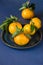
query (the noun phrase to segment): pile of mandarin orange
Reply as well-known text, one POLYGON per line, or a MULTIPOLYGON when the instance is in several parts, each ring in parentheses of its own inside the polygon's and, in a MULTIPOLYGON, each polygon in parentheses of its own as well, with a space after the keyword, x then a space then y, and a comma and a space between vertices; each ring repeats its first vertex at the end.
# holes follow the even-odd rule
POLYGON ((22 7, 18 10, 21 10, 21 15, 23 19, 31 19, 30 22, 31 23, 25 24, 22 28, 22 25, 18 22, 20 21, 13 21, 9 26, 9 30, 10 34, 14 34, 16 31, 16 25, 20 30, 24 30, 22 32, 17 35, 13 37, 14 42, 19 45, 22 46, 28 44, 31 38, 29 37, 28 36, 29 34, 31 36, 35 34, 37 30, 41 28, 41 20, 37 17, 35 17, 35 14, 33 9, 32 8, 32 3, 29 8, 28 5, 31 3, 29 1, 25 3, 22 5, 22 7), (27 36, 26 36, 26 35, 27 35, 27 36))

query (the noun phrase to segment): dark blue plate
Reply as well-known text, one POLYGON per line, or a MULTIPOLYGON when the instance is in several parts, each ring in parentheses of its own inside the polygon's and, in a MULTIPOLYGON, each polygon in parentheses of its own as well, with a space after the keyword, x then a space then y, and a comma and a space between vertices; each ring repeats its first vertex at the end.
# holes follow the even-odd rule
POLYGON ((25 49, 33 47, 37 45, 38 43, 39 45, 39 41, 40 42, 42 38, 42 34, 41 30, 38 30, 34 36, 32 36, 32 38, 28 44, 24 46, 20 46, 15 44, 11 38, 11 36, 8 32, 7 34, 6 31, 3 31, 2 34, 2 38, 5 44, 10 47, 12 48, 21 49, 25 49))

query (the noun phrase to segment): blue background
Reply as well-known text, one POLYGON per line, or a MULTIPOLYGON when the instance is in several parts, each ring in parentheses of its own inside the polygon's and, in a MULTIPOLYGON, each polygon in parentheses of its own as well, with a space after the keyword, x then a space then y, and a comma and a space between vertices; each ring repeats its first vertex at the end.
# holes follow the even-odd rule
MULTIPOLYGON (((43 39, 40 43, 40 44, 33 48, 25 50, 19 50, 10 48, 5 45, 4 44, 1 38, 1 31, 0 33, 0 65, 43 65, 43 39)), ((3 21, 4 19, 5 21, 6 16, 10 16, 8 15, 12 14, 19 17, 20 19, 20 12, 18 12, 18 8, 20 7, 23 2, 28 1, 26 0, 0 0, 0 25, 3 21)), ((42 27, 43 25, 43 0, 32 0, 30 1, 36 4, 35 15, 36 13, 36 17, 37 15, 42 21, 42 27)))

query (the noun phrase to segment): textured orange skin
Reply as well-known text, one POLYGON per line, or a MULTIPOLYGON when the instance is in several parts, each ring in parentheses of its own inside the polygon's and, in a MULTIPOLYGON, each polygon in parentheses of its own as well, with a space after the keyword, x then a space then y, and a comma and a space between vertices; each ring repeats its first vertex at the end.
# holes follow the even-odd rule
POLYGON ((32 19, 30 18, 34 17, 34 11, 33 11, 28 8, 25 9, 21 11, 23 12, 21 14, 24 19, 32 19))
POLYGON ((35 17, 36 18, 33 18, 30 22, 31 25, 33 21, 35 27, 38 29, 40 29, 42 25, 41 24, 41 20, 39 18, 35 17))
POLYGON ((31 32, 30 24, 26 24, 23 29, 25 34, 27 34, 34 35, 36 31, 35 32, 35 28, 33 32, 31 32))
POLYGON ((14 42, 18 45, 22 46, 27 44, 30 40, 30 39, 26 37, 22 32, 21 34, 20 34, 15 37, 14 38, 14 42))
POLYGON ((22 25, 18 22, 14 22, 10 24, 9 27, 9 31, 12 35, 16 30, 16 26, 21 29, 22 29, 22 25))

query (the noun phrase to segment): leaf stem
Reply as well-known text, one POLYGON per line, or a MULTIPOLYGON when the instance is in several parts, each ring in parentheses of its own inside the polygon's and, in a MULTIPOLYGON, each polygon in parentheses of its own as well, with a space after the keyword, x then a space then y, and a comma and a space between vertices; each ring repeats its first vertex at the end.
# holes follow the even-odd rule
POLYGON ((0 24, 0 29, 8 23, 7 21, 5 24, 4 22, 1 26, 0 24))

